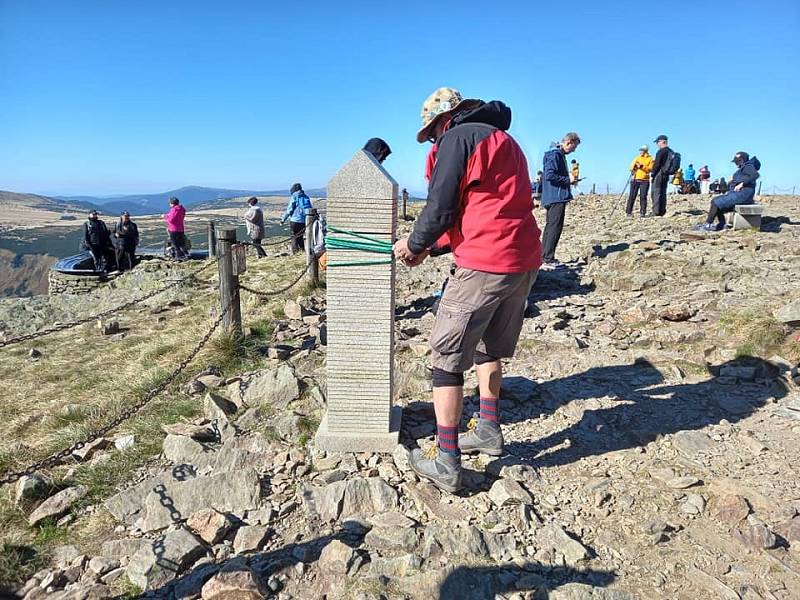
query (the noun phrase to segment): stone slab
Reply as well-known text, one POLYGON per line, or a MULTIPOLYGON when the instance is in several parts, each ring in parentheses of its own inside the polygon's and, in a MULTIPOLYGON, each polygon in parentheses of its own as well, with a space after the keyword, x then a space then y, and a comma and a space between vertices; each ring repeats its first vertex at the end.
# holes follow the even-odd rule
POLYGON ((747 230, 749 229, 760 230, 762 218, 760 214, 747 214, 733 213, 732 228, 735 230, 747 230))
POLYGON ((315 437, 315 444, 317 449, 329 452, 373 452, 390 453, 394 451, 399 441, 399 435, 402 417, 402 407, 396 406, 391 408, 389 431, 371 434, 358 430, 358 425, 354 425, 354 430, 350 432, 331 431, 328 426, 328 414, 323 418, 315 437))
POLYGON ((763 205, 757 204, 748 204, 746 205, 735 205, 735 212, 742 215, 763 215, 763 205))

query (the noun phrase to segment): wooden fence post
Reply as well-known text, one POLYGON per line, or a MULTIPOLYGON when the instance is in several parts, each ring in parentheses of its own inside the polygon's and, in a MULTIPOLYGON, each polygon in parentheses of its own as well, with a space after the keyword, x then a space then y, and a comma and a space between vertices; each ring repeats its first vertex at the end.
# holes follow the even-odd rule
POLYGON ((307 211, 305 225, 305 241, 307 264, 308 265, 307 278, 308 282, 316 288, 319 284, 319 262, 317 257, 314 252, 313 245, 313 225, 318 219, 318 210, 313 208, 307 211))
POLYGON ((407 204, 409 195, 406 189, 403 189, 402 196, 402 217, 403 221, 407 221, 407 204))
POLYGON ((596 194, 596 184, 594 183, 593 182, 591 190, 591 194, 594 195, 596 194))
POLYGON ((229 332, 234 333, 237 337, 241 337, 242 331, 240 299, 238 275, 234 272, 233 260, 232 256, 233 252, 232 246, 236 241, 236 228, 220 228, 218 231, 217 250, 219 270, 219 285, 221 310, 230 305, 228 311, 223 318, 223 325, 229 332))
POLYGON ((217 243, 216 236, 215 223, 213 220, 209 220, 207 226, 208 245, 209 253, 209 257, 217 256, 217 243))

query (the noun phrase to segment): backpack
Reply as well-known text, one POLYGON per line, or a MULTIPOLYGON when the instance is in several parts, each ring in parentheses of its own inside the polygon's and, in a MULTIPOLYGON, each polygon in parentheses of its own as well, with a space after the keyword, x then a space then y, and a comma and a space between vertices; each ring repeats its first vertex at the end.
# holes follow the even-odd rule
POLYGON ((681 164, 681 154, 673 151, 670 152, 666 166, 666 173, 671 176, 675 174, 680 168, 681 164))

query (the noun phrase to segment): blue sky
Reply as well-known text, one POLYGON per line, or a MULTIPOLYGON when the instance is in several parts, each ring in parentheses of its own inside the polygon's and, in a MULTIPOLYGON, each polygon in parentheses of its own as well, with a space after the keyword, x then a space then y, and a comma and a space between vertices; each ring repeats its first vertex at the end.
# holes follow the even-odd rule
POLYGON ((0 189, 50 194, 101 194, 163 191, 187 184, 275 190, 301 180, 307 188, 322 186, 371 135, 385 138, 394 151, 384 165, 401 184, 413 191, 424 190, 423 168, 427 147, 415 142, 421 103, 434 88, 446 85, 460 89, 465 96, 504 100, 513 110, 512 133, 522 145, 534 173, 548 144, 570 129, 579 132, 584 141, 576 154, 588 183, 620 189, 637 147, 666 132, 686 163, 709 164, 713 175, 731 175, 731 154, 742 149, 760 156, 764 186, 800 187, 795 145, 800 131, 800 4, 797 0, 657 3, 576 1, 568 2, 314 2, 94 1, 0 0, 0 189))

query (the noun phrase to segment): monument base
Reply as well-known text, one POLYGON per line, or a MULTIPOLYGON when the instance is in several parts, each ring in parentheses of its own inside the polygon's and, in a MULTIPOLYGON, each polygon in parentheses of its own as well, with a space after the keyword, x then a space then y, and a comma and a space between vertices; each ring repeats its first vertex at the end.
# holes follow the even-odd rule
POLYGON ((329 452, 359 452, 392 453, 399 442, 399 435, 402 417, 402 406, 391 407, 389 432, 376 434, 340 433, 329 431, 327 413, 323 418, 315 436, 315 445, 317 449, 329 452))

